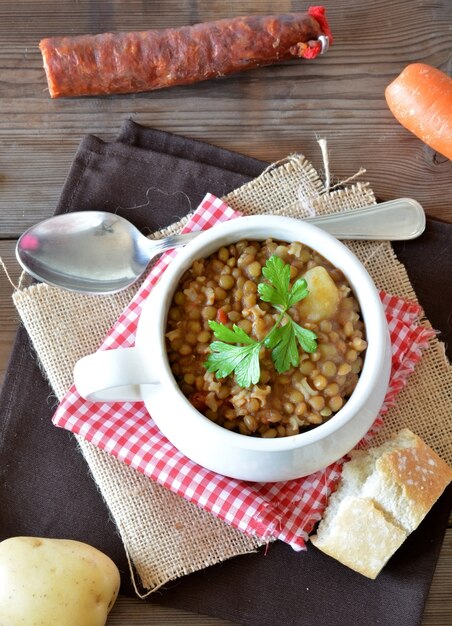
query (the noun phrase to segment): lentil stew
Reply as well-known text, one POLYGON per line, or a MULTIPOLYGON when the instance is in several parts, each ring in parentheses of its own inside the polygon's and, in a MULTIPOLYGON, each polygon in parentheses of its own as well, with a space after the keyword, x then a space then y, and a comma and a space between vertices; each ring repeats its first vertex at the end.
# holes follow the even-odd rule
POLYGON ((286 243, 268 239, 264 242, 243 240, 222 248, 207 258, 195 260, 180 280, 168 312, 166 333, 167 351, 172 372, 181 390, 195 408, 218 425, 244 435, 267 438, 291 436, 324 423, 341 409, 357 383, 367 345, 358 303, 343 273, 318 253, 300 242, 286 243), (215 320, 231 328, 235 324, 256 340, 261 341, 275 324, 279 314, 270 304, 259 299, 258 285, 263 279, 262 268, 272 255, 278 256, 290 266, 291 283, 304 276, 310 293, 307 297, 290 308, 288 312, 293 320, 317 334, 317 349, 309 354, 300 349, 300 364, 280 374, 276 371, 268 349, 262 348, 260 355, 260 378, 257 384, 244 389, 238 385, 233 374, 219 380, 204 365, 214 337, 208 321, 215 320))

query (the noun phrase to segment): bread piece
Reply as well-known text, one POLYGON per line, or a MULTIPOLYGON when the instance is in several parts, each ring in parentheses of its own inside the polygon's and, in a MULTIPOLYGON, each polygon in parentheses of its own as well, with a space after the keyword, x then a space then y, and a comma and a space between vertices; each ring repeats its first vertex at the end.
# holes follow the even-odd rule
POLYGON ((407 537, 420 523, 452 479, 452 469, 429 447, 416 435, 407 429, 403 429, 389 441, 378 447, 363 451, 355 451, 350 454, 351 460, 344 464, 342 478, 337 490, 332 494, 316 535, 311 537, 311 541, 317 548, 367 577, 375 579, 386 563, 407 537))

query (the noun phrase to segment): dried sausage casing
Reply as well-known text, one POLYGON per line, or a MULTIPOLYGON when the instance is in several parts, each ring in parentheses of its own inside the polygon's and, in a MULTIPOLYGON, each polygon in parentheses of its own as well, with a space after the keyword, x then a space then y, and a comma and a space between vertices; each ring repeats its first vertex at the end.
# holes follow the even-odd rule
POLYGON ((173 29, 153 30, 141 32, 115 33, 48 38, 41 41, 40 46, 51 97, 113 94, 141 92, 177 85, 183 85, 243 71, 282 60, 299 57, 312 58, 319 53, 319 35, 331 37, 322 7, 314 7, 306 13, 295 13, 271 16, 251 16, 226 19, 173 29))

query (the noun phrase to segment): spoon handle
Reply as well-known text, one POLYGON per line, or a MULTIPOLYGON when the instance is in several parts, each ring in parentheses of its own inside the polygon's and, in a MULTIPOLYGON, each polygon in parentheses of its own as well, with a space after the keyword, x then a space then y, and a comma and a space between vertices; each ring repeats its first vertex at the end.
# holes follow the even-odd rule
POLYGON ((422 234, 425 228, 426 220, 422 206, 415 200, 407 198, 402 198, 377 204, 363 208, 329 215, 306 218, 307 221, 319 227, 340 239, 393 240, 407 240, 415 238, 422 234))
MULTIPOLYGON (((422 234, 425 228, 426 220, 422 206, 415 200, 407 198, 402 198, 373 205, 363 208, 327 215, 304 218, 304 221, 311 223, 342 240, 355 240, 359 239, 374 240, 407 240, 415 238, 422 234)), ((147 240, 152 256, 169 249, 185 245, 195 238, 201 232, 194 232, 185 234, 171 235, 160 240, 147 240)))
POLYGON ((166 236, 161 239, 148 239, 147 242, 149 254, 154 256, 166 250, 179 247, 184 246, 197 237, 202 231, 196 231, 182 234, 174 234, 166 236))

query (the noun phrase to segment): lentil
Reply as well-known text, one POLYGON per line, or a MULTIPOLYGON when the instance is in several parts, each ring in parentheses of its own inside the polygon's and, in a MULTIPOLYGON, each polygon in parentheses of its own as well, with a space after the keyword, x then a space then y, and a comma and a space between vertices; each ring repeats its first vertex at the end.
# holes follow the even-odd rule
POLYGON ((244 240, 220 249, 208 258, 195 261, 180 281, 169 310, 167 321, 167 353, 173 374, 180 388, 196 408, 214 423, 245 436, 268 438, 293 436, 327 421, 342 407, 356 386, 367 344, 358 304, 343 274, 318 254, 298 242, 287 244, 269 239, 263 243, 244 240), (257 291, 263 265, 273 253, 289 263, 291 282, 303 277, 308 269, 321 266, 327 270, 339 295, 336 312, 315 321, 305 319, 295 304, 289 312, 296 322, 318 334, 318 349, 310 354, 300 352, 300 364, 283 373, 276 372, 268 349, 262 348, 260 356, 261 373, 259 382, 248 389, 239 388, 232 375, 218 381, 203 365, 214 337, 208 322, 215 319, 231 327, 235 323, 257 341, 266 336, 278 317, 278 313, 271 305, 260 300, 257 291))
POLYGON ((229 290, 234 286, 234 279, 231 275, 225 274, 224 274, 220 276, 219 281, 218 281, 220 286, 224 289, 229 290))

